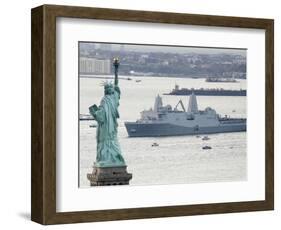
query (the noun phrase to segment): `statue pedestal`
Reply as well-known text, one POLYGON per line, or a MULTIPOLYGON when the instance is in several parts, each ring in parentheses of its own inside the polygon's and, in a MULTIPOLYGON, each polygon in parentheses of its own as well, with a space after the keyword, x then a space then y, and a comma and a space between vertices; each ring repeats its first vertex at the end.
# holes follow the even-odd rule
POLYGON ((132 179, 132 174, 127 172, 127 166, 106 167, 98 167, 94 166, 93 168, 93 172, 88 174, 87 173, 87 177, 90 182, 91 186, 99 186, 118 185, 128 185, 130 180, 132 179))

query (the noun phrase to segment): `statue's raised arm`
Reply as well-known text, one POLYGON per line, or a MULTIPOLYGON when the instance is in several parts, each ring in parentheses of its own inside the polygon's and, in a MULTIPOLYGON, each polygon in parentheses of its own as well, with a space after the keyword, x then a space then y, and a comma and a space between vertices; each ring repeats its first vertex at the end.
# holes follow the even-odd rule
POLYGON ((116 86, 118 86, 118 73, 119 63, 119 59, 118 58, 114 58, 113 63, 113 64, 115 68, 114 69, 115 73, 115 77, 114 84, 116 86))

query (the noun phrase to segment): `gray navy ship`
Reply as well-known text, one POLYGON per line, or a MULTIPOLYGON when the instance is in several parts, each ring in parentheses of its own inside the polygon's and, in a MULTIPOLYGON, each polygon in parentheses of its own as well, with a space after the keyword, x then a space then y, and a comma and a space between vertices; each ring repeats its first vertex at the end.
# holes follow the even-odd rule
POLYGON ((171 105, 163 105, 162 98, 158 95, 155 100, 154 107, 149 110, 145 110, 141 112, 141 118, 135 122, 125 122, 125 126, 127 130, 129 137, 149 137, 168 136, 191 135, 206 134, 232 132, 241 132, 246 131, 246 118, 231 118, 226 116, 222 117, 213 109, 209 107, 205 108, 205 110, 198 110, 196 95, 193 92, 190 96, 187 111, 181 99, 173 109, 171 105), (181 109, 177 108, 181 105, 181 109))

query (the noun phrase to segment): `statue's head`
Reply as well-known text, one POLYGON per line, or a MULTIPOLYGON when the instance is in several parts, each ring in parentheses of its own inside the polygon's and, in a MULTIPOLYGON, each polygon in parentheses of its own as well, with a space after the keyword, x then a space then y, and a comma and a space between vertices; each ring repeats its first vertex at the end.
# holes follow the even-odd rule
POLYGON ((110 82, 105 82, 104 85, 104 93, 105 95, 109 95, 114 93, 114 87, 112 83, 110 82))

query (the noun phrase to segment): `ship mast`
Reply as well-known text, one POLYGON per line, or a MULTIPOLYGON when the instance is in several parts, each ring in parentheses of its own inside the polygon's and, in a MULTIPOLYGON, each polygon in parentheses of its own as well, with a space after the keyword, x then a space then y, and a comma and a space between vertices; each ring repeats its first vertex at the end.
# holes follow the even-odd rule
POLYGON ((162 99, 159 95, 159 93, 155 99, 154 107, 154 111, 157 112, 163 105, 162 99))
POLYGON ((187 112, 192 113, 198 113, 198 108, 196 96, 193 91, 192 94, 190 96, 189 101, 188 108, 187 112))

